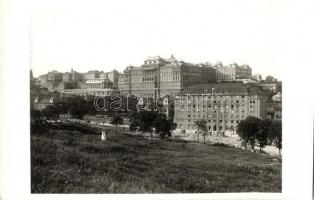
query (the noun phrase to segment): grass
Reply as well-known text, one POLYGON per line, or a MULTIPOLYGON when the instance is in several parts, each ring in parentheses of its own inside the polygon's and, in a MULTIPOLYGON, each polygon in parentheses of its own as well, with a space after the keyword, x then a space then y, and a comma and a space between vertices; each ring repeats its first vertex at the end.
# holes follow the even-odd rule
POLYGON ((253 153, 240 149, 222 145, 207 144, 177 140, 164 141, 156 140, 148 140, 142 137, 123 134, 108 133, 106 142, 100 142, 100 130, 76 124, 38 124, 32 125, 31 136, 31 193, 157 193, 232 192, 281 192, 281 161, 264 154, 253 153))

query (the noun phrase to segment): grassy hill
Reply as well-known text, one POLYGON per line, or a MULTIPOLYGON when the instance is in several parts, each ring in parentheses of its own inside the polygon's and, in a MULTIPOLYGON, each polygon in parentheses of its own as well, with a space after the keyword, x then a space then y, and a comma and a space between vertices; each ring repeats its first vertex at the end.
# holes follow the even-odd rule
POLYGON ((32 125, 31 133, 31 193, 174 193, 199 192, 203 193, 220 192, 281 192, 281 161, 264 154, 253 153, 240 149, 218 144, 207 144, 177 140, 166 141, 154 140, 148 140, 139 136, 133 136, 125 134, 108 133, 106 142, 100 142, 100 130, 75 124, 40 124, 32 125))

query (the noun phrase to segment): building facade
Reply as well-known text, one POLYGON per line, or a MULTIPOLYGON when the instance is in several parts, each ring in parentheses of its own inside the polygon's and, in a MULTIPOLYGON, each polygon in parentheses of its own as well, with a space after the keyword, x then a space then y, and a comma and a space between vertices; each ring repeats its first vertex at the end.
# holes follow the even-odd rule
POLYGON ((109 81, 113 84, 109 87, 117 88, 118 86, 119 72, 115 70, 113 70, 109 72, 105 72, 96 70, 92 70, 82 74, 83 78, 83 82, 86 81, 84 82, 91 80, 99 80, 109 82, 109 81))
POLYGON ((79 91, 78 94, 83 94, 82 90, 86 90, 85 94, 91 94, 90 90, 101 92, 101 94, 107 94, 109 90, 117 90, 118 85, 119 73, 118 71, 114 70, 110 72, 97 71, 97 70, 88 71, 87 73, 78 73, 72 69, 71 72, 59 73, 61 72, 53 71, 49 72, 46 74, 39 76, 40 84, 43 87, 47 88, 50 92, 57 91, 63 93, 75 93, 75 91, 79 91))
POLYGON ((62 94, 68 95, 85 96, 108 96, 115 95, 119 94, 119 91, 115 89, 109 88, 100 89, 94 88, 96 89, 67 89, 62 92, 62 94))
POLYGON ((119 83, 118 87, 121 94, 132 94, 138 96, 153 97, 157 97, 167 95, 175 94, 181 91, 186 87, 191 85, 203 83, 207 83, 215 81, 215 74, 214 70, 211 66, 203 64, 199 65, 192 64, 179 61, 172 56, 168 59, 164 59, 158 56, 156 57, 150 57, 145 60, 143 65, 136 67, 130 66, 125 69, 123 74, 120 75, 119 79, 119 83))
POLYGON ((233 63, 228 66, 224 66, 221 62, 218 62, 215 66, 215 74, 216 80, 229 80, 244 79, 248 79, 252 77, 252 69, 247 65, 243 65, 239 66, 237 63, 233 63))
POLYGON ((212 134, 235 134, 237 126, 240 121, 245 119, 249 116, 252 116, 264 119, 267 115, 267 104, 268 94, 259 87, 254 86, 241 83, 212 83, 214 84, 196 85, 190 88, 184 89, 186 90, 176 97, 175 104, 174 121, 177 125, 177 128, 183 130, 190 132, 195 132, 196 128, 195 121, 202 119, 206 120, 208 131, 212 134))

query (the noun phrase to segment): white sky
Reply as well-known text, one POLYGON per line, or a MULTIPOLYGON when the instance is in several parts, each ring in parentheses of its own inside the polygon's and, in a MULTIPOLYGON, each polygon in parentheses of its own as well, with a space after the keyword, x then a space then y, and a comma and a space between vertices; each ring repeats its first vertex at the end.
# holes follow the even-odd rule
POLYGON ((73 68, 77 71, 84 72, 94 69, 109 71, 114 68, 121 72, 128 65, 141 65, 146 57, 159 55, 167 58, 173 53, 176 58, 195 63, 208 61, 214 63, 220 60, 226 65, 232 62, 249 64, 253 70, 253 74, 258 73, 262 74, 264 78, 267 74, 282 79, 279 58, 280 47, 279 38, 280 4, 279 0, 203 0, 116 0, 112 1, 102 0, 33 0, 31 16, 31 67, 35 76, 45 73, 53 69, 63 72, 73 68))

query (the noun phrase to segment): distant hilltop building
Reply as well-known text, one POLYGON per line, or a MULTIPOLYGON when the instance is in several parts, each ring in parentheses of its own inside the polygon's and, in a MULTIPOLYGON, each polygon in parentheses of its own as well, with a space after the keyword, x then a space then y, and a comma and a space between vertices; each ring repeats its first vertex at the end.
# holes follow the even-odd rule
POLYGON ((147 58, 141 66, 137 67, 130 66, 126 68, 119 78, 119 83, 118 87, 121 94, 132 94, 137 96, 156 97, 165 95, 170 94, 174 94, 180 92, 183 88, 193 84, 206 83, 210 82, 215 81, 215 73, 214 68, 210 66, 205 64, 199 65, 192 64, 181 61, 179 61, 172 56, 168 59, 164 59, 158 56, 156 57, 151 57, 147 58))
POLYGON ((141 66, 129 66, 121 73, 115 70, 108 72, 93 70, 83 73, 76 72, 73 69, 69 72, 61 73, 57 71, 51 71, 39 77, 41 86, 45 87, 50 91, 57 91, 61 93, 77 95, 109 95, 116 94, 142 96, 155 98, 167 95, 174 95, 183 91, 184 88, 200 84, 207 84, 215 82, 242 82, 248 84, 254 83, 261 86, 265 89, 275 92, 279 91, 277 82, 265 82, 259 74, 252 76, 252 70, 250 66, 245 64, 239 65, 236 63, 232 63, 226 66, 221 62, 212 65, 208 62, 197 64, 190 63, 178 60, 172 55, 168 59, 158 56, 146 58, 141 66))
MULTIPOLYGON (((167 97, 167 104, 174 103, 175 108, 173 113, 168 106, 165 110, 167 116, 171 115, 179 130, 194 133, 197 129, 195 121, 203 119, 207 122, 206 127, 209 133, 217 135, 234 135, 238 129, 236 128, 240 121, 245 119, 249 116, 253 116, 261 119, 281 120, 282 114, 282 106, 281 82, 271 76, 267 76, 264 81, 259 74, 252 76, 252 69, 247 65, 239 65, 235 62, 225 67, 220 61, 213 65, 209 63, 192 64, 177 59, 172 55, 167 59, 158 56, 146 58, 141 66, 129 66, 121 73, 115 70, 108 72, 93 70, 83 73, 79 73, 73 70, 69 72, 62 73, 55 71, 51 71, 39 77, 41 87, 31 81, 33 87, 31 87, 31 107, 38 110, 42 110, 48 106, 64 101, 73 95, 96 96, 110 96, 114 94, 129 95, 133 95, 139 97, 149 97, 151 101, 155 98, 174 95, 174 98, 167 97)), ((33 80, 31 71, 29 77, 33 80)))
POLYGON ((118 87, 121 94, 131 94, 139 96, 156 97, 166 95, 175 94, 181 91, 186 87, 197 84, 205 83, 209 83, 217 81, 229 81, 252 78, 252 69, 247 65, 238 66, 238 63, 233 63, 228 66, 225 66, 220 62, 213 66, 209 63, 193 64, 182 61, 178 61, 172 54, 169 59, 165 59, 158 56, 156 57, 150 57, 145 60, 143 65, 136 67, 130 66, 126 68, 119 78, 119 85, 118 87))
POLYGON ((117 90, 119 73, 118 71, 114 70, 110 72, 106 72, 95 70, 89 71, 86 73, 78 73, 72 69, 70 72, 61 73, 57 71, 51 71, 46 74, 39 76, 40 84, 44 87, 51 91, 56 91, 67 94, 80 95, 108 95, 115 94, 117 90))
POLYGON ((220 62, 216 62, 218 63, 215 66, 215 76, 217 80, 229 80, 244 79, 248 79, 252 77, 252 69, 247 65, 242 65, 240 66, 236 63, 232 63, 228 65, 230 66, 222 66, 224 65, 220 62))

